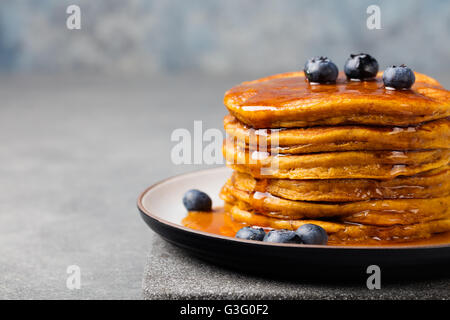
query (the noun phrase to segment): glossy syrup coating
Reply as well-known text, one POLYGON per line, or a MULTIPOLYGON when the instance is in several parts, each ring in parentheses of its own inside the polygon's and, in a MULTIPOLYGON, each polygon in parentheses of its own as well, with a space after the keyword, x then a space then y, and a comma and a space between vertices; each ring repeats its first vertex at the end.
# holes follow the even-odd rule
POLYGON ((220 195, 224 201, 232 203, 243 209, 274 218, 281 219, 298 220, 305 219, 321 219, 338 222, 338 221, 355 223, 376 226, 410 225, 443 219, 450 219, 450 196, 440 198, 422 199, 390 199, 336 203, 326 202, 328 203, 289 200, 274 196, 268 193, 252 192, 243 191, 237 188, 229 182, 223 187, 220 195))
POLYGON ((403 176, 387 180, 365 179, 335 179, 313 180, 269 179, 255 179, 251 175, 235 171, 230 178, 232 185, 241 190, 249 192, 258 192, 264 194, 269 194, 283 199, 299 201, 332 202, 339 202, 362 201, 377 199, 424 199, 448 196, 450 195, 450 171, 447 165, 445 167, 425 172, 411 177, 403 176))
POLYGON ((352 81, 347 79, 344 73, 340 73, 335 84, 324 84, 312 85, 305 79, 303 71, 279 74, 253 81, 243 83, 227 91, 224 98, 224 102, 230 113, 246 125, 257 128, 304 127, 319 125, 363 124, 370 125, 409 126, 432 120, 444 118, 450 116, 450 92, 446 90, 435 80, 423 74, 415 73, 416 81, 410 90, 388 90, 384 87, 381 71, 373 81, 352 81))
POLYGON ((228 167, 241 172, 250 174, 255 178, 288 179, 300 180, 311 179, 357 179, 361 178, 372 179, 390 179, 400 176, 410 176, 448 165, 450 157, 450 149, 442 149, 411 151, 350 151, 287 155, 272 155, 264 153, 240 149, 237 145, 227 141, 223 147, 223 152, 228 167))
POLYGON ((236 139, 239 145, 247 149, 260 149, 261 145, 266 147, 271 154, 301 154, 319 152, 348 151, 365 150, 371 151, 376 150, 414 150, 450 148, 450 119, 446 118, 428 122, 416 126, 400 127, 352 125, 332 126, 322 126, 302 128, 289 128, 281 130, 271 129, 255 129, 247 127, 230 114, 224 118, 224 126, 228 135, 236 139))
POLYGON ((435 80, 423 74, 415 73, 416 83, 408 90, 392 90, 385 87, 380 72, 374 80, 362 81, 348 80, 342 72, 334 84, 313 84, 305 80, 303 72, 291 72, 244 83, 226 92, 224 101, 231 115, 225 118, 225 129, 229 135, 224 142, 223 151, 227 165, 236 171, 221 190, 220 196, 225 203, 225 217, 230 217, 233 223, 269 228, 295 230, 303 225, 312 223, 326 230, 331 244, 381 244, 400 243, 438 237, 434 234, 450 232, 450 200, 447 174, 450 156, 448 128, 450 112, 450 93, 435 80))

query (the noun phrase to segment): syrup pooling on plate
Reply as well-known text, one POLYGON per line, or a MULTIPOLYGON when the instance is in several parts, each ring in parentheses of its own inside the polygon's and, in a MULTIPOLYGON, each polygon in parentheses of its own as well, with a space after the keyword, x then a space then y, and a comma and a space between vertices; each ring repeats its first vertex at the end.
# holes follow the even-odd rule
POLYGON ((182 220, 182 225, 189 228, 214 234, 228 236, 233 238, 238 230, 245 226, 245 224, 233 221, 231 217, 227 213, 226 215, 223 207, 222 207, 209 212, 202 212, 194 211, 188 212, 187 216, 182 220))
MULTIPOLYGON (((209 212, 188 212, 182 223, 183 226, 191 228, 195 230, 207 232, 213 234, 231 237, 235 235, 238 230, 247 225, 247 224, 235 221, 222 207, 209 212)), ((384 241, 374 238, 370 240, 353 242, 332 240, 329 241, 328 245, 366 246, 400 246, 427 245, 437 245, 450 244, 450 232, 447 232, 434 235, 430 238, 418 240, 413 240, 404 242, 396 241, 394 242, 384 241)), ((263 216, 259 217, 261 225, 267 232, 273 228, 264 227, 266 219, 263 216)), ((354 224, 353 225, 358 226, 358 224, 354 224)))

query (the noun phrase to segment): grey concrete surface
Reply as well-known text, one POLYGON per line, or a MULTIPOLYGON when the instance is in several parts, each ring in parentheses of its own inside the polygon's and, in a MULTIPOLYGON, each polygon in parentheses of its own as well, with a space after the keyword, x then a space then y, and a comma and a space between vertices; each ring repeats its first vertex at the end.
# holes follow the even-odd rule
MULTIPOLYGON (((139 216, 135 205, 138 194, 154 182, 175 174, 201 169, 193 165, 174 166, 170 160, 170 151, 173 145, 169 136, 175 128, 192 128, 194 120, 203 120, 203 128, 221 128, 222 117, 226 112, 222 104, 223 92, 234 84, 250 77, 236 75, 235 79, 223 78, 207 78, 196 75, 173 77, 139 79, 97 78, 67 75, 55 77, 47 76, 0 76, 0 299, 139 299, 171 295, 188 296, 184 281, 177 290, 169 291, 160 285, 171 274, 175 277, 169 283, 175 284, 182 270, 194 268, 179 254, 173 258, 165 250, 172 250, 161 243, 146 226, 139 216), (69 265, 78 265, 81 269, 81 290, 66 289, 66 270, 69 265), (142 294, 142 280, 149 250, 152 256, 157 256, 161 264, 151 264, 154 272, 150 274, 153 284, 149 283, 149 273, 145 278, 145 295, 142 294), (169 255, 168 261, 175 262, 167 266, 164 261, 165 254, 169 255), (161 272, 167 267, 170 273, 161 272)), ((233 281, 228 275, 218 279, 225 279, 231 289, 233 281)))
POLYGON ((138 299, 142 297, 141 283, 152 234, 139 216, 135 205, 137 197, 146 187, 166 177, 186 171, 199 170, 199 166, 174 166, 170 160, 170 150, 174 144, 170 140, 170 134, 177 127, 192 129, 194 120, 204 120, 204 128, 221 127, 221 119, 225 112, 222 102, 223 92, 237 80, 207 79, 195 75, 178 78, 128 79, 95 79, 87 77, 0 77, 0 299, 54 299, 58 298, 77 299, 138 299), (66 288, 66 267, 77 264, 81 269, 81 289, 71 291, 66 288))
POLYGON ((316 299, 346 300, 365 299, 450 299, 450 279, 444 279, 416 281, 406 281, 395 283, 386 283, 382 281, 382 286, 380 290, 371 290, 367 289, 365 282, 351 284, 337 281, 336 283, 310 283, 274 280, 231 271, 198 259, 188 254, 183 250, 155 236, 151 246, 143 282, 144 298, 149 299, 182 299, 186 298, 195 299, 297 299, 301 300, 316 299))

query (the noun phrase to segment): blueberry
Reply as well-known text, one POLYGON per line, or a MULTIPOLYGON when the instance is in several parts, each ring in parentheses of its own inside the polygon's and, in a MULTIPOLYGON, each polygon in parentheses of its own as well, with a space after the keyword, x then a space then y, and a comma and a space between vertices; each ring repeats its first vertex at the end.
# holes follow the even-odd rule
POLYGON ((191 189, 184 194, 183 199, 183 203, 187 210, 190 211, 210 211, 212 206, 212 201, 210 197, 205 193, 201 191, 195 189, 191 189))
POLYGON ((281 229, 282 230, 272 230, 268 232, 265 236, 263 240, 264 242, 281 243, 301 243, 300 239, 298 237, 294 231, 281 229))
POLYGON ((415 81, 415 77, 414 73, 411 69, 404 65, 401 65, 397 67, 395 66, 389 67, 384 71, 383 76, 383 81, 386 88, 395 89, 408 89, 412 86, 415 81))
POLYGON ((311 224, 304 224, 295 231, 295 232, 303 244, 320 244, 324 245, 327 244, 328 240, 328 236, 325 230, 321 227, 317 225, 311 224))
POLYGON ((344 71, 346 75, 349 79, 357 79, 361 80, 368 79, 375 77, 377 74, 379 67, 377 60, 368 54, 361 53, 359 54, 351 54, 349 59, 345 62, 344 71))
POLYGON ((328 83, 335 83, 338 75, 338 68, 331 60, 326 57, 313 57, 306 62, 304 67, 304 71, 305 75, 309 82, 314 83, 319 83, 323 84, 328 83))
POLYGON ((241 239, 243 239, 261 241, 263 240, 266 234, 263 228, 247 227, 243 227, 236 233, 235 237, 241 239))

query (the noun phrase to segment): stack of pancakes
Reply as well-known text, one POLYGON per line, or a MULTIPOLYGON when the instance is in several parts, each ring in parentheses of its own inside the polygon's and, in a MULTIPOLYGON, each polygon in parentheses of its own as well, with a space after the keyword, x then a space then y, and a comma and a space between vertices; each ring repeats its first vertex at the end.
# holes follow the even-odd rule
POLYGON ((306 222, 322 226, 327 232, 331 243, 361 242, 366 243, 387 241, 396 242, 427 238, 436 233, 450 231, 450 174, 449 170, 450 110, 450 94, 436 80, 416 72, 416 82, 410 90, 388 90, 384 88, 380 73, 373 81, 349 81, 340 73, 336 84, 311 85, 305 79, 303 72, 291 72, 243 83, 227 92, 224 101, 230 113, 223 121, 228 136, 222 149, 228 166, 235 170, 221 191, 228 212, 235 221, 257 226, 294 230, 306 222))

